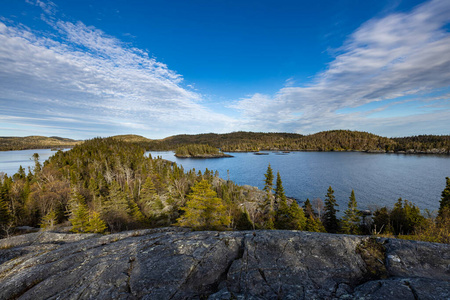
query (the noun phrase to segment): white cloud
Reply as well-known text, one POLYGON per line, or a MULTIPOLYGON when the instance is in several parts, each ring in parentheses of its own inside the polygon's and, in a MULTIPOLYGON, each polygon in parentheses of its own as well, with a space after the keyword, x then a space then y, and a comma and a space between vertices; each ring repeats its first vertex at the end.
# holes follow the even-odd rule
POLYGON ((105 124, 111 126, 116 130, 134 132, 139 128, 141 134, 152 136, 152 132, 165 131, 169 133, 178 133, 181 127, 184 132, 196 132, 207 123, 210 130, 222 131, 226 130, 224 124, 233 124, 232 120, 220 114, 209 111, 199 103, 201 95, 182 87, 182 77, 142 51, 131 47, 95 28, 87 26, 80 22, 74 23, 59 21, 48 21, 57 32, 54 36, 43 36, 21 25, 10 25, 0 22, 0 100, 3 106, 7 105, 9 113, 20 115, 25 108, 38 114, 49 122, 54 122, 53 116, 60 116, 61 128, 70 124, 70 118, 75 117, 86 124, 97 123, 98 135, 105 131, 105 124))
MULTIPOLYGON (((249 128, 267 124, 265 130, 283 131, 288 130, 306 133, 337 128, 347 128, 365 130, 370 127, 389 136, 389 117, 385 120, 379 119, 375 121, 367 118, 367 113, 337 113, 340 109, 357 107, 377 102, 403 97, 397 101, 404 101, 404 97, 427 97, 440 89, 444 89, 450 87, 450 36, 444 26, 450 22, 450 2, 437 0, 428 2, 416 8, 409 13, 394 13, 382 18, 371 20, 365 23, 349 37, 342 48, 338 49, 338 54, 323 73, 317 75, 311 84, 303 87, 285 86, 273 97, 257 94, 240 100, 232 106, 240 111, 249 128), (260 122, 266 120, 265 124, 260 122)), ((435 114, 424 114, 422 122, 433 120, 435 114)), ((400 122, 407 122, 406 117, 400 122)), ((450 109, 447 102, 446 110, 450 109)), ((397 130, 393 125, 392 130, 397 130)))

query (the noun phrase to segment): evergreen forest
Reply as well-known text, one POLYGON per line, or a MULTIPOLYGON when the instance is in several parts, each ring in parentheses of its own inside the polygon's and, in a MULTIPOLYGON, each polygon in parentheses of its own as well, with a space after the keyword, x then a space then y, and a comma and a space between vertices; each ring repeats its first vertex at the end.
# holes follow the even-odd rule
POLYGON ((422 212, 414 204, 400 198, 392 207, 377 208, 371 216, 357 208, 357 196, 353 191, 349 196, 347 207, 339 208, 331 186, 324 192, 325 201, 307 199, 301 207, 296 200, 288 198, 285 194, 281 176, 268 165, 266 173, 258 175, 264 183, 264 190, 246 186, 240 186, 228 180, 221 179, 218 173, 210 170, 201 171, 185 170, 175 163, 156 157, 144 157, 145 148, 134 142, 128 142, 115 138, 93 138, 65 152, 59 151, 45 162, 40 162, 38 154, 33 155, 34 167, 27 170, 20 167, 17 173, 11 176, 3 175, 0 179, 0 236, 16 235, 23 226, 39 227, 45 230, 69 230, 75 233, 106 233, 132 229, 171 226, 189 227, 195 230, 236 230, 279 229, 351 234, 371 234, 446 243, 450 243, 450 180, 447 176, 443 189, 439 210, 436 215, 428 211, 422 212), (342 218, 336 217, 340 208, 343 212, 342 218))

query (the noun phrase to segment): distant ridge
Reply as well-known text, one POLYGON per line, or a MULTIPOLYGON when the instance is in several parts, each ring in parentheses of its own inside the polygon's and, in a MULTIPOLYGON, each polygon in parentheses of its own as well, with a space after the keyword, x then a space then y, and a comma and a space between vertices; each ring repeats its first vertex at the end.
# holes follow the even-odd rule
MULTIPOLYGON (((136 144, 148 150, 175 150, 179 147, 194 144, 210 145, 226 152, 271 151, 355 151, 409 153, 424 154, 450 154, 450 135, 422 135, 406 137, 389 138, 362 131, 340 130, 330 130, 307 135, 293 133, 273 132, 268 133, 262 132, 250 132, 240 131, 222 134, 213 133, 193 134, 183 134, 171 136, 161 139, 150 139, 139 135, 131 134, 111 136, 111 138, 125 142, 136 144)), ((0 137, 0 151, 49 148, 72 147, 83 142, 83 141, 60 137, 30 136, 26 137, 0 137)))
POLYGON ((125 142, 139 143, 144 142, 148 142, 152 141, 152 140, 139 135, 129 134, 125 135, 120 135, 112 136, 113 139, 119 140, 125 142))
POLYGON ((53 136, 54 137, 36 136, 28 136, 26 137, 0 137, 0 151, 19 150, 32 149, 55 148, 68 148, 73 147, 78 144, 82 143, 82 141, 59 137, 53 136))

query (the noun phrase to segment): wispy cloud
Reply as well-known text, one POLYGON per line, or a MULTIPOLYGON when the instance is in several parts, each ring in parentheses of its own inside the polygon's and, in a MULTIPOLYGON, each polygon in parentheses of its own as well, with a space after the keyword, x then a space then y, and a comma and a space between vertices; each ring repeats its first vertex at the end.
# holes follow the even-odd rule
MULTIPOLYGON (((163 130, 168 133, 179 133, 180 127, 185 132, 198 132, 208 124, 209 130, 220 131, 226 130, 224 124, 232 124, 233 120, 221 114, 210 111, 200 104, 202 95, 183 87, 183 77, 143 51, 130 46, 96 28, 85 25, 81 22, 73 23, 52 17, 45 20, 50 26, 52 34, 33 31, 25 26, 4 21, 0 23, 0 101, 3 107, 7 107, 11 116, 23 117, 23 108, 34 112, 51 123, 50 128, 56 127, 56 116, 61 127, 70 126, 74 116, 88 127, 96 122, 97 136, 109 131, 105 127, 109 126, 112 132, 135 132, 140 129, 139 133, 150 136, 163 130)), ((54 15, 57 7, 51 2, 38 1, 29 2, 40 7, 48 15, 54 15)), ((27 122, 32 124, 31 118, 27 122)))
MULTIPOLYGON (((372 103, 395 99, 402 102, 407 97, 414 97, 416 101, 420 101, 420 97, 429 98, 432 93, 436 93, 450 86, 450 33, 444 28, 450 22, 450 2, 443 0, 434 0, 417 7, 409 13, 394 13, 381 18, 370 20, 362 25, 350 36, 342 47, 337 50, 337 55, 324 72, 317 75, 311 84, 301 87, 287 86, 281 89, 274 97, 258 94, 237 101, 231 106, 238 109, 249 128, 255 128, 267 123, 265 130, 292 130, 300 132, 310 132, 335 128, 345 128, 371 130, 388 135, 395 135, 397 128, 394 124, 411 124, 422 131, 419 122, 430 122, 437 116, 428 112, 421 117, 401 117, 396 123, 388 117, 381 116, 375 120, 367 118, 367 113, 337 113, 340 109, 358 107, 372 103)), ((439 112, 450 117, 448 101, 445 108, 439 112)), ((434 96, 435 100, 442 96, 434 96)), ((416 115, 418 110, 410 114, 416 115)))

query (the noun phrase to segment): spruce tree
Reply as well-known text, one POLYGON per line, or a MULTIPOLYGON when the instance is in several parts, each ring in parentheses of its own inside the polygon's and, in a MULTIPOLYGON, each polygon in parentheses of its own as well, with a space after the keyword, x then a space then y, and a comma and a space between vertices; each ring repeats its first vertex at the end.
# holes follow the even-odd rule
POLYGON ((41 224, 40 222, 40 227, 46 230, 50 229, 50 230, 54 228, 54 227, 57 223, 57 215, 55 211, 53 210, 50 211, 50 212, 45 215, 42 219, 41 224))
POLYGON ((333 189, 330 186, 327 192, 325 202, 325 208, 324 219, 323 224, 327 232, 332 233, 336 233, 339 229, 339 225, 338 220, 336 216, 336 212, 339 211, 336 208, 338 205, 335 198, 333 189))
POLYGON ((1 227, 8 225, 12 220, 12 216, 9 210, 7 202, 2 198, 4 198, 0 193, 0 226, 3 226, 1 227))
POLYGON ((239 217, 236 222, 236 229, 239 230, 250 230, 254 228, 253 223, 251 220, 249 215, 245 207, 244 206, 244 210, 240 213, 239 217))
POLYGON ((192 193, 188 195, 188 201, 186 202, 186 206, 181 208, 185 213, 181 217, 177 219, 177 225, 190 227, 196 230, 213 229, 213 230, 222 228, 229 225, 231 220, 227 214, 226 208, 223 204, 221 199, 217 197, 217 193, 213 190, 207 180, 203 179, 192 187, 192 193))
POLYGON ((270 162, 267 169, 267 170, 264 176, 265 176, 264 184, 265 183, 263 190, 270 193, 273 189, 273 181, 274 177, 272 168, 271 167, 270 162))
POLYGON ((305 216, 308 220, 312 215, 312 217, 316 217, 314 215, 314 211, 312 207, 312 205, 308 197, 307 199, 304 203, 303 208, 305 216))
POLYGON ((439 216, 442 217, 444 212, 445 207, 446 208, 450 208, 450 178, 448 177, 446 177, 446 186, 441 195, 440 205, 438 213, 439 216))
POLYGON ((263 189, 266 193, 266 198, 262 205, 262 209, 264 216, 264 222, 263 227, 266 229, 275 229, 275 217, 276 217, 274 208, 274 204, 273 199, 274 197, 272 193, 273 189, 273 180, 274 178, 272 169, 269 163, 266 174, 264 174, 265 178, 265 185, 263 189))
POLYGON ((105 223, 101 218, 99 213, 95 211, 91 213, 88 223, 86 227, 86 232, 95 233, 104 233, 107 228, 106 224, 105 223))
POLYGON ((282 183, 281 177, 279 172, 277 172, 276 186, 275 189, 275 198, 280 202, 285 201, 287 200, 285 194, 284 189, 282 183))
POLYGON ((86 227, 88 223, 89 219, 89 211, 86 204, 83 196, 76 191, 73 191, 69 204, 70 208, 69 213, 70 214, 69 219, 72 225, 71 231, 77 233, 86 232, 86 227))
POLYGON ((358 234, 359 232, 359 227, 361 220, 360 216, 359 211, 357 208, 357 202, 355 196, 354 191, 353 189, 349 198, 348 206, 347 210, 345 210, 343 219, 342 220, 342 232, 346 233, 347 234, 358 234))
POLYGON ((312 214, 306 221, 306 225, 305 229, 306 231, 315 232, 326 232, 326 230, 319 218, 315 218, 312 214))

